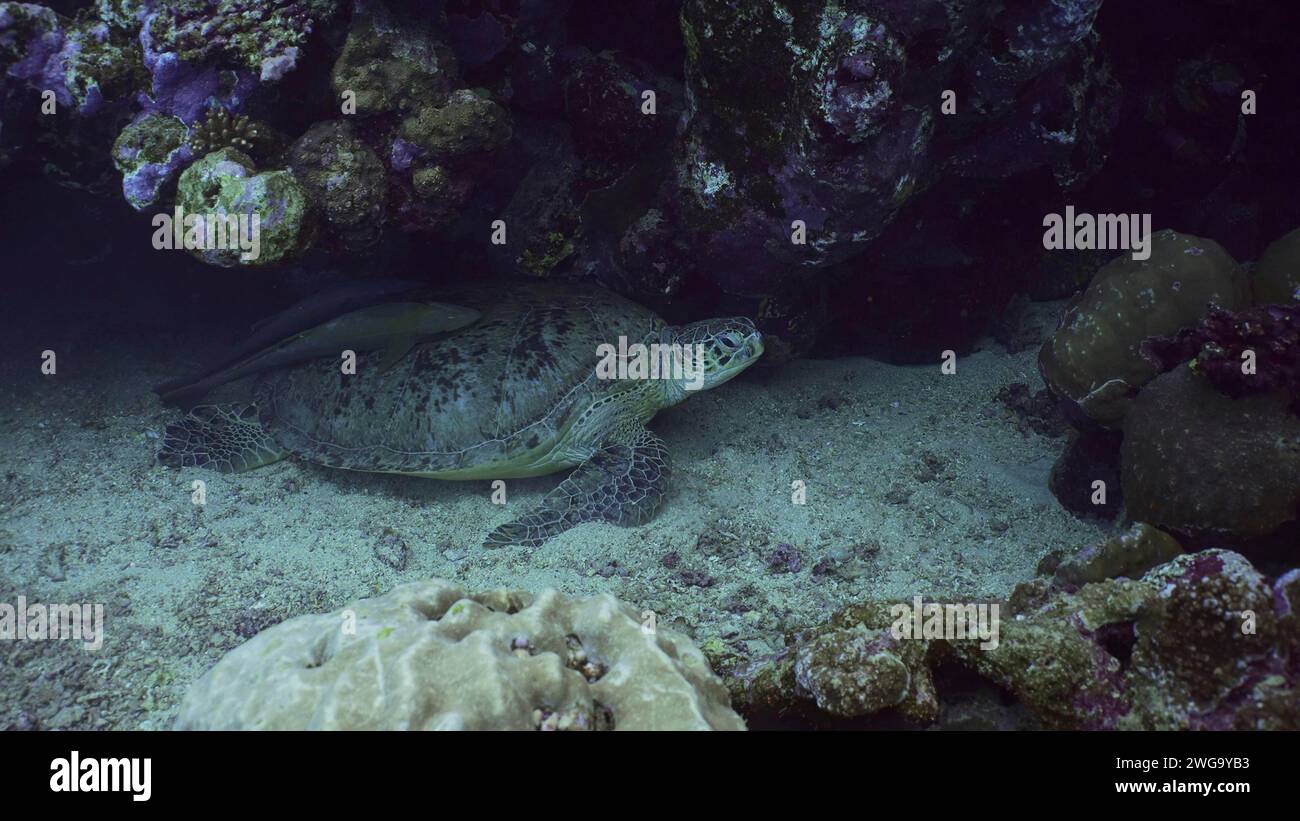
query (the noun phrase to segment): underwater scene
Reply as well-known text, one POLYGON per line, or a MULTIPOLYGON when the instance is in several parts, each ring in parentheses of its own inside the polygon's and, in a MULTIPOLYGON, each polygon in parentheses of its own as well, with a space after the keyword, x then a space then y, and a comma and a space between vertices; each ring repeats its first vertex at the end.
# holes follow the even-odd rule
POLYGON ((1300 158, 1300 4, 1275 0, 55 0, 0 3, 0 721, 9 730, 1300 730, 1300 158))

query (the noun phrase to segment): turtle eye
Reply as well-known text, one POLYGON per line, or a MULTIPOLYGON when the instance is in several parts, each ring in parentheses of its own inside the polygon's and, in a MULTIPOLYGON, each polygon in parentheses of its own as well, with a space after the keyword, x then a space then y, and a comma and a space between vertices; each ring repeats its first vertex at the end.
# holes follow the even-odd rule
POLYGON ((733 351, 737 350, 742 346, 743 342, 739 334, 733 331, 725 331, 717 337, 719 345, 728 351, 733 351))

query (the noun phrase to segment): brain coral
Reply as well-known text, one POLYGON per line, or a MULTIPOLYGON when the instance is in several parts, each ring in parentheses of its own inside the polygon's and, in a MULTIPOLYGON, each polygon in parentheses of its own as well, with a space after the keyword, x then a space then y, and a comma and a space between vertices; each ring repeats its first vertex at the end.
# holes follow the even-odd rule
POLYGON ((1150 235, 1150 259, 1137 261, 1125 254, 1100 269, 1085 292, 1069 306, 1053 336, 1044 343, 1039 355, 1040 372, 1055 394, 1076 404, 1085 415, 1108 428, 1118 426, 1132 402, 1133 394, 1157 373, 1156 367, 1142 356, 1139 345, 1148 337, 1171 334, 1198 321, 1211 303, 1229 309, 1244 307, 1248 300, 1244 276, 1227 252, 1216 242, 1167 230, 1150 235))
POLYGON ((727 691, 688 638, 669 629, 646 629, 638 612, 606 594, 576 601, 549 589, 538 594, 498 591, 472 596, 452 583, 437 579, 400 586, 384 596, 358 601, 335 613, 297 617, 268 629, 227 655, 191 688, 176 722, 176 729, 744 729, 744 723, 730 707, 727 691))

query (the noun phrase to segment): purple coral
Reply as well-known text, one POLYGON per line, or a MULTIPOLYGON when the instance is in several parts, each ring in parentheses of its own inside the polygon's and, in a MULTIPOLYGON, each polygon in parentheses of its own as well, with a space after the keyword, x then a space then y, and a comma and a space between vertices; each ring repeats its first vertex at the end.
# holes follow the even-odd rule
POLYGON ((792 545, 787 543, 779 543, 775 550, 765 556, 765 563, 770 570, 777 573, 798 573, 802 568, 802 557, 800 551, 792 545))
POLYGON ((1155 337, 1142 342, 1141 351, 1162 373, 1190 360, 1195 371, 1203 375, 1220 391, 1232 397, 1263 393, 1282 392, 1291 399, 1293 409, 1300 409, 1300 305, 1266 305, 1233 312, 1215 306, 1196 327, 1184 329, 1172 337, 1155 337), (1248 367, 1247 351, 1254 354, 1254 368, 1248 367))

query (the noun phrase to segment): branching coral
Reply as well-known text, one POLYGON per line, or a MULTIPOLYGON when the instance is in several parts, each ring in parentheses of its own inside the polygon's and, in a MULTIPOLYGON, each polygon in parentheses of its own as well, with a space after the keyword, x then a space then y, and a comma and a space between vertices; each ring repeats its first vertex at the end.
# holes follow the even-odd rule
POLYGON ((196 154, 201 155, 226 147, 235 147, 247 153, 255 151, 264 136, 258 124, 244 115, 233 116, 223 107, 213 105, 205 119, 194 124, 189 139, 190 144, 196 154))

